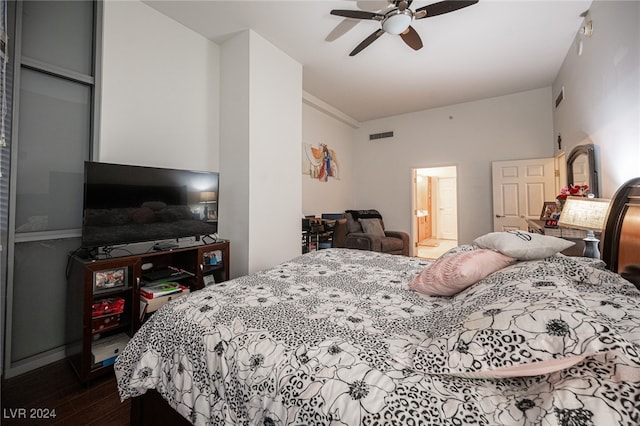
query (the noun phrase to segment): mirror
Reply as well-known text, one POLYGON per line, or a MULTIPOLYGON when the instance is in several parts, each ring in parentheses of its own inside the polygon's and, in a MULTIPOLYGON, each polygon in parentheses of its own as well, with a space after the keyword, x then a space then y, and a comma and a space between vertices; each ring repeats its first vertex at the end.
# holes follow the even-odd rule
POLYGON ((590 192, 594 194, 597 199, 600 195, 599 192, 599 177, 598 160, 596 150, 596 146, 592 144, 577 145, 569 155, 567 161, 567 183, 575 185, 589 185, 590 192))

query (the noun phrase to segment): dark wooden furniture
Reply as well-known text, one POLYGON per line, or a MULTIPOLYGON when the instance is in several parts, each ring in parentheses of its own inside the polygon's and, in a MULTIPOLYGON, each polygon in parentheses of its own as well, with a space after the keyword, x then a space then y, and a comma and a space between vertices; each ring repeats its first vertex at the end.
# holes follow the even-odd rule
POLYGON ((82 382, 87 382, 113 370, 111 365, 94 365, 92 358, 92 347, 99 344, 100 338, 108 338, 123 333, 131 337, 139 326, 139 305, 138 288, 139 284, 141 259, 130 257, 118 259, 107 259, 96 261, 86 261, 74 256, 71 260, 68 283, 66 330, 67 347, 66 354, 72 366, 82 382), (92 331, 94 320, 92 314, 92 305, 106 300, 124 298, 124 307, 122 313, 111 319, 111 323, 98 332, 92 331), (105 292, 94 293, 94 279, 96 273, 104 274, 122 268, 126 269, 125 285, 105 292))
POLYGON ((131 399, 130 425, 152 425, 169 424, 175 426, 187 426, 192 424, 189 421, 168 405, 168 404, 156 390, 150 390, 138 397, 131 399))
POLYGON ((640 265, 640 177, 628 181, 618 189, 611 201, 605 225, 605 230, 602 237, 602 259, 607 263, 607 268, 615 272, 621 272, 626 266, 640 265))
POLYGON ((599 184, 599 158, 597 148, 597 146, 593 144, 577 145, 570 153, 567 159, 567 184, 575 184, 574 180, 574 164, 580 162, 587 167, 586 174, 588 177, 589 192, 593 193, 596 198, 600 197, 599 184))
POLYGON ((322 218, 302 218, 302 232, 301 236, 302 242, 302 254, 321 249, 331 247, 335 221, 333 220, 322 218))
MULTIPOLYGON (((575 245, 561 252, 563 254, 570 256, 583 256, 585 246, 585 242, 583 240, 586 236, 587 232, 582 230, 572 229, 564 227, 551 228, 545 227, 545 220, 538 220, 528 219, 527 222, 529 232, 558 237, 575 243, 575 245)), ((597 232, 595 234, 596 238, 600 238, 601 233, 597 232)), ((599 244, 600 248, 602 247, 602 240, 599 244)))
POLYGON ((627 280, 632 283, 640 290, 640 264, 631 264, 624 267, 620 273, 621 276, 627 280))
POLYGON ((176 281, 187 286, 193 291, 204 287, 205 277, 212 275, 216 283, 229 280, 229 241, 219 241, 209 244, 201 243, 197 245, 169 250, 138 253, 127 252, 125 256, 93 259, 85 259, 74 255, 69 259, 66 332, 67 338, 67 358, 83 383, 105 374, 114 372, 111 364, 93 362, 92 352, 97 352, 107 339, 117 335, 125 335, 131 337, 139 327, 141 322, 139 289, 141 285, 154 283, 143 278, 149 273, 166 270, 174 271, 173 275, 157 279, 157 281, 176 281), (92 306, 110 299, 124 299, 124 310, 119 314, 115 315, 99 329, 92 314, 92 306), (113 271, 124 271, 124 285, 100 290, 95 290, 95 280, 108 274, 113 271), (210 259, 212 253, 219 251, 222 255, 222 262, 215 264, 204 260, 210 259))

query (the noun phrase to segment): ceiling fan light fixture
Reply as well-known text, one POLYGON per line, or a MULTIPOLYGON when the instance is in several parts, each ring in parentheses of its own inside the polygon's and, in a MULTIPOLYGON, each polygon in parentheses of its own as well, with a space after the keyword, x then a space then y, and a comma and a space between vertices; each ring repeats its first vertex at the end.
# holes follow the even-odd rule
POLYGON ((409 8, 414 0, 388 0, 388 7, 393 9, 383 13, 372 12, 361 10, 347 10, 337 9, 331 10, 330 14, 352 19, 371 20, 379 21, 382 27, 375 31, 356 46, 348 55, 353 57, 384 34, 400 35, 406 45, 415 50, 420 50, 423 46, 422 40, 417 32, 411 25, 411 21, 431 16, 436 16, 452 12, 476 4, 480 0, 444 0, 419 8, 414 12, 409 8))
POLYGON ((402 10, 397 9, 386 17, 382 23, 382 27, 384 31, 388 33, 397 35, 405 32, 411 23, 413 16, 412 12, 408 9, 402 10))

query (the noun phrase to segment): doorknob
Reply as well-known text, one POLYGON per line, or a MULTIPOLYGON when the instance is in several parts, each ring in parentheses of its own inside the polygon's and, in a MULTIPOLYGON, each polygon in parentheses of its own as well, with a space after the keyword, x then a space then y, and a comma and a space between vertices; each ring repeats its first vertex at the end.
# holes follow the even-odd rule
POLYGON ((496 214, 495 217, 498 218, 502 218, 506 216, 504 215, 500 215, 496 214))

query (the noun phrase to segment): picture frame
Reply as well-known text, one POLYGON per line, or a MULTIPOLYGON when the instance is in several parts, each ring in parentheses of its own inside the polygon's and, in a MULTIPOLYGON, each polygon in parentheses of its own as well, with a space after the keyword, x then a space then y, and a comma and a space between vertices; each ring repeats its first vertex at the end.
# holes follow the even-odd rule
POLYGON ((223 255, 221 250, 214 250, 203 254, 203 264, 206 265, 211 265, 211 266, 215 265, 220 264, 224 261, 222 257, 223 255))
POLYGON ((124 287, 127 285, 128 269, 127 267, 121 267, 107 270, 97 271, 93 272, 93 285, 94 293, 109 291, 120 287, 124 287))
POLYGON ((558 206, 556 202, 544 202, 540 217, 540 220, 545 221, 545 226, 557 226, 557 221, 561 213, 560 206, 558 206))

